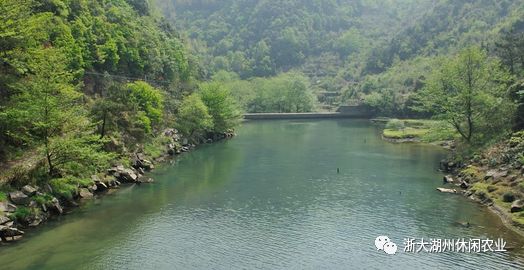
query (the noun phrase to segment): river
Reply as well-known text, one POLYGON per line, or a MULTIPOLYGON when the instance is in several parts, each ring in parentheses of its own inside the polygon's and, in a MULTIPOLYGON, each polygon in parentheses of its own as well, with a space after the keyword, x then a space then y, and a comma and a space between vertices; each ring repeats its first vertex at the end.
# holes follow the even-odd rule
POLYGON ((388 269, 523 269, 524 263, 523 240, 505 227, 494 214, 460 196, 438 193, 435 188, 441 186, 442 175, 437 171, 439 161, 447 154, 438 147, 413 144, 391 144, 381 140, 378 128, 363 120, 281 121, 245 122, 235 139, 202 147, 180 157, 172 164, 163 166, 153 173, 156 183, 150 185, 128 186, 113 194, 87 203, 71 213, 28 232, 20 242, 0 248, 0 269, 388 269), (504 239, 511 250, 507 252, 467 253, 452 252, 434 253, 408 253, 403 251, 405 238, 444 239, 461 238, 504 239), (397 255, 389 255, 375 248, 374 241, 378 235, 387 235, 398 247, 397 255), (471 222, 468 229, 456 222, 471 222))

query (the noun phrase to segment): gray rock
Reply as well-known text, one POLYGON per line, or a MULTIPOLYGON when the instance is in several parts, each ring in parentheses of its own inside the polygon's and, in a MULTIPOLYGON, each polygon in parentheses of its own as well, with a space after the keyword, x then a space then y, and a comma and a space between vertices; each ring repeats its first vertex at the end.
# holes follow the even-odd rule
POLYGON ((42 223, 43 221, 43 219, 39 217, 36 217, 36 218, 32 220, 29 224, 30 227, 36 227, 42 223))
POLYGON ((511 206, 511 213, 518 212, 520 212, 524 210, 524 201, 522 200, 517 200, 513 202, 511 206))
POLYGON ((155 181, 151 178, 142 177, 140 178, 139 178, 138 182, 145 183, 152 183, 155 181))
POLYGON ((24 185, 26 186, 22 187, 21 191, 28 196, 32 196, 36 194, 37 190, 36 188, 30 185, 24 185))
POLYGON ((4 216, 0 216, 0 225, 4 225, 6 223, 11 221, 8 217, 4 216))
POLYGON ((24 234, 24 232, 16 228, 5 226, 0 225, 0 236, 3 237, 9 237, 20 236, 24 234))
POLYGON ((17 207, 15 205, 5 201, 4 202, 0 202, 0 211, 3 212, 11 213, 16 211, 17 207))
POLYGON ((493 178, 493 180, 500 180, 500 178, 503 178, 508 176, 509 172, 506 170, 499 171, 493 170, 489 170, 486 174, 484 178, 486 180, 493 178))
POLYGON ((96 184, 94 184, 90 186, 89 185, 88 190, 92 193, 93 193, 97 191, 97 189, 98 189, 96 184))
POLYGON ((453 183, 454 181, 451 175, 447 175, 443 177, 443 182, 446 183, 453 183))
POLYGON ((9 192, 9 196, 12 202, 18 205, 27 205, 30 201, 30 197, 27 196, 27 195, 20 191, 9 192))
POLYGON ((496 173, 496 171, 494 170, 489 170, 486 174, 484 178, 486 180, 487 180, 493 177, 496 173))
POLYGON ((79 191, 79 196, 82 198, 86 199, 93 198, 93 194, 86 188, 81 188, 79 191))
POLYGON ((50 208, 60 214, 64 213, 63 212, 63 209, 61 205, 60 204, 59 200, 57 198, 53 198, 51 201, 51 206, 50 208))
POLYGON ((466 181, 462 181, 460 185, 461 188, 464 189, 468 189, 470 185, 466 181))
POLYGON ((439 188, 436 189, 436 190, 443 193, 453 193, 453 194, 457 193, 457 190, 455 189, 439 188))
POLYGON ((31 200, 28 206, 28 207, 33 208, 39 207, 38 206, 38 205, 36 201, 32 200, 31 200))
POLYGON ((120 177, 117 177, 118 179, 123 181, 126 182, 132 182, 130 183, 136 182, 136 181, 138 178, 137 174, 132 170, 130 169, 125 169, 120 172, 120 177))

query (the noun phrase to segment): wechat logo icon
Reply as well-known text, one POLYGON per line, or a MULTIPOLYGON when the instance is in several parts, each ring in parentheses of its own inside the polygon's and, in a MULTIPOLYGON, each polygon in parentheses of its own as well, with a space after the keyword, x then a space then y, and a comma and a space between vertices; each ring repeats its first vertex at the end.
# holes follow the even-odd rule
POLYGON ((385 253, 389 255, 393 255, 396 254, 397 250, 397 245, 391 241, 389 237, 387 236, 378 236, 375 240, 375 248, 376 246, 377 250, 381 250, 385 252, 385 253))

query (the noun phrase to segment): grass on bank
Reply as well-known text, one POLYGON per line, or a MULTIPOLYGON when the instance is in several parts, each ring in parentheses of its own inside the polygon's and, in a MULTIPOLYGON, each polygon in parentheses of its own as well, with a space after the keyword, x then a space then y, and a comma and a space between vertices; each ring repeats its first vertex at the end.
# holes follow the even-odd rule
POLYGON ((383 137, 390 139, 410 139, 425 142, 432 142, 450 140, 455 137, 455 133, 450 125, 442 121, 419 119, 389 119, 386 123, 386 125, 383 131, 383 137))

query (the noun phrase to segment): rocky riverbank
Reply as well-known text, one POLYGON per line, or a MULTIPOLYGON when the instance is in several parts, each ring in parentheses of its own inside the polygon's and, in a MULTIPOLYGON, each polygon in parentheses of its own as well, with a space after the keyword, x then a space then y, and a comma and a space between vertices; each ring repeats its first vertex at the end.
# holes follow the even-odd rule
MULTIPOLYGON (((142 149, 129 154, 130 164, 125 165, 121 163, 111 167, 104 172, 92 176, 88 180, 72 183, 65 187, 48 183, 41 185, 25 185, 19 189, 14 189, 7 193, 7 197, 0 201, 0 239, 2 243, 15 241, 23 237, 25 230, 39 226, 55 216, 66 214, 79 206, 82 200, 88 200, 111 193, 117 190, 123 185, 137 185, 153 183, 153 179, 147 176, 147 172, 154 170, 156 165, 174 157, 190 151, 196 148, 198 143, 190 143, 188 139, 183 137, 176 129, 166 129, 159 136, 165 137, 167 143, 163 146, 162 153, 154 158, 145 154, 142 149)), ((235 135, 233 130, 220 134, 209 134, 205 139, 199 140, 199 143, 210 143, 234 137, 235 135)))
POLYGON ((462 161, 445 160, 441 162, 441 170, 449 175, 444 176, 443 183, 444 189, 451 190, 457 190, 462 194, 475 201, 486 206, 500 217, 507 226, 524 236, 524 132, 519 132, 512 135, 510 139, 504 141, 494 145, 475 155, 470 159, 462 161))

